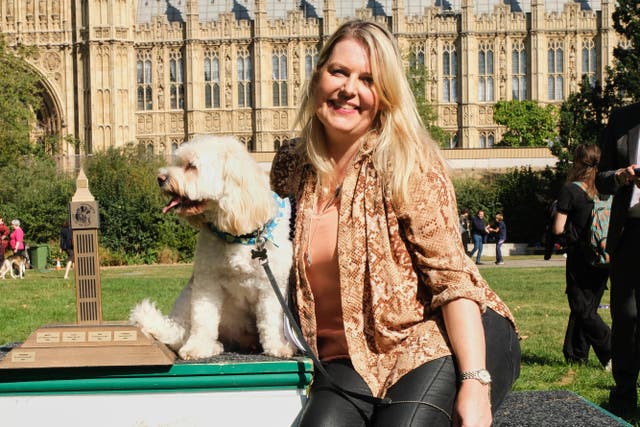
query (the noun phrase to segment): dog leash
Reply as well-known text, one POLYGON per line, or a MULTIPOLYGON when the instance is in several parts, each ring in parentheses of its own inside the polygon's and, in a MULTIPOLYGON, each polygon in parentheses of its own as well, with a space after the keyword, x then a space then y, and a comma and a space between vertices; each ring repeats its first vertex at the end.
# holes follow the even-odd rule
POLYGON ((252 259, 258 258, 260 263, 263 267, 271 285, 286 316, 295 335, 297 340, 302 347, 303 352, 307 357, 311 358, 316 369, 322 373, 331 387, 348 400, 352 397, 375 405, 389 405, 393 403, 391 399, 387 398, 380 398, 346 389, 335 383, 330 376, 305 339, 303 334, 297 322, 287 304, 277 284, 277 282, 268 263, 267 252, 265 245, 265 240, 258 238, 256 244, 256 249, 251 249, 252 259))

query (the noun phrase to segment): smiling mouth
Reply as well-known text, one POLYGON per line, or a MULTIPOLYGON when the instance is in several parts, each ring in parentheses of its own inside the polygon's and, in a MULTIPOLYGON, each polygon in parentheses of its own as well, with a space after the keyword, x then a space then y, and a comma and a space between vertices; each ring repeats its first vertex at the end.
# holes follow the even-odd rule
POLYGON ((206 203, 205 201, 195 201, 179 195, 173 194, 171 200, 164 206, 162 210, 163 214, 167 214, 170 210, 175 209, 178 213, 187 214, 197 214, 202 212, 206 203))
POLYGON ((328 103, 335 109, 347 110, 352 111, 357 111, 358 107, 351 105, 341 103, 335 100, 329 100, 328 103))

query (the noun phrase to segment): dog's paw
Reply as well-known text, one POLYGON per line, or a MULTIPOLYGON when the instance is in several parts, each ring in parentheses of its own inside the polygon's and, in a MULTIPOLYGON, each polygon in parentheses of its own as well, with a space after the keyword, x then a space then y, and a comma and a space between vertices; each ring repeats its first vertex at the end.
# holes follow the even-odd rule
POLYGON ((287 343, 283 343, 282 345, 277 346, 273 346, 269 348, 264 348, 264 354, 276 357, 287 358, 292 357, 294 353, 294 349, 291 345, 287 343))
POLYGON ((224 349, 222 344, 218 341, 204 338, 200 338, 196 336, 190 336, 184 346, 180 349, 178 353, 181 358, 185 360, 190 360, 201 359, 211 357, 222 353, 224 349))

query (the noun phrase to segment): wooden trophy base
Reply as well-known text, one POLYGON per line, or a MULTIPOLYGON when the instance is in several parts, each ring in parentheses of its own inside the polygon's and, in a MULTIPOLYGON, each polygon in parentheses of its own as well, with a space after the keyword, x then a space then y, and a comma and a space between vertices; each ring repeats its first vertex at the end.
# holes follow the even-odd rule
POLYGON ((49 325, 41 327, 31 334, 22 345, 11 350, 0 362, 0 369, 52 368, 119 366, 155 366, 172 365, 176 355, 163 344, 145 334, 136 326, 130 324, 113 322, 93 325, 49 325))

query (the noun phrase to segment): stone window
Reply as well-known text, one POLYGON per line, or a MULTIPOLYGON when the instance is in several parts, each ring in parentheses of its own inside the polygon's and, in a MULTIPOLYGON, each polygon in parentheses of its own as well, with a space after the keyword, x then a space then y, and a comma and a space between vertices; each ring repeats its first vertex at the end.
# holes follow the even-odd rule
POLYGON ((527 69, 527 55, 523 41, 517 41, 513 44, 512 51, 512 86, 511 88, 513 100, 527 100, 527 77, 526 73, 527 69))
POLYGON ((479 140, 480 148, 492 148, 494 145, 495 141, 495 137, 493 132, 487 131, 481 131, 479 135, 479 140))
POLYGON ((205 54, 204 64, 205 102, 205 108, 220 108, 220 62, 217 52, 206 51, 205 54))
POLYGON ((487 42, 481 42, 479 47, 478 56, 478 71, 479 75, 478 84, 478 100, 481 102, 490 102, 494 100, 494 63, 493 46, 487 42))
POLYGON ((171 109, 184 109, 184 84, 183 61, 182 54, 178 51, 174 51, 170 53, 169 67, 170 79, 170 105, 171 109))
POLYGON ((424 46, 420 45, 413 45, 410 52, 409 59, 409 67, 415 69, 425 65, 425 59, 424 46))
POLYGON ((246 47, 239 50, 237 60, 237 75, 238 107, 253 107, 252 86, 252 58, 247 48, 246 47))
POLYGON ((317 64, 318 58, 318 50, 316 46, 309 46, 305 48, 305 71, 307 79, 311 79, 314 70, 317 64))
POLYGON ((272 58, 273 100, 273 107, 282 106, 288 106, 287 95, 287 60, 286 49, 283 47, 274 47, 272 58))
POLYGON ((443 84, 443 102, 454 103, 458 101, 457 88, 457 70, 458 66, 457 61, 457 55, 455 47, 451 41, 445 44, 443 51, 443 76, 442 80, 443 84))
POLYGON ((152 110, 152 69, 151 52, 146 51, 144 52, 139 52, 137 56, 137 62, 136 66, 137 70, 137 110, 152 110))
POLYGON ((596 80, 597 53, 595 43, 593 39, 583 40, 582 47, 582 75, 587 76, 592 87, 595 86, 596 80))
POLYGON ((564 80, 563 76, 564 68, 564 61, 562 41, 558 40, 551 40, 548 45, 548 88, 547 86, 549 100, 563 100, 563 86, 564 80))
POLYGON ((458 133, 457 132, 449 134, 448 144, 449 148, 458 148, 459 139, 458 137, 458 133))

